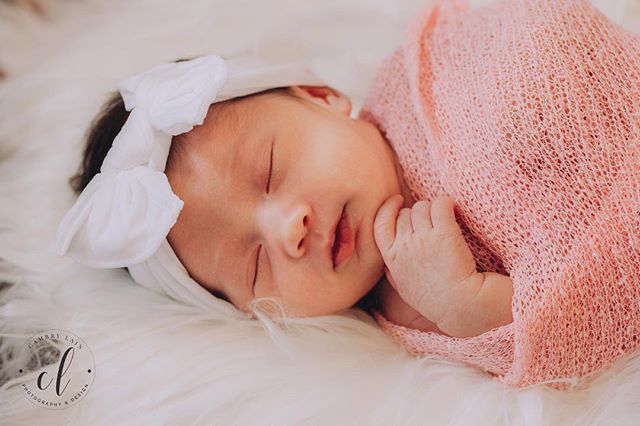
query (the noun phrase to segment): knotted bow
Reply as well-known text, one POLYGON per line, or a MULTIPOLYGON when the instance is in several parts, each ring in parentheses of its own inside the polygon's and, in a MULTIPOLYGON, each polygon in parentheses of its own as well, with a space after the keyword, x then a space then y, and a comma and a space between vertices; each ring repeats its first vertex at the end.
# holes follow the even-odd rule
POLYGON ((202 124, 207 112, 227 78, 227 68, 221 56, 213 55, 187 61, 160 65, 123 81, 119 86, 126 110, 131 112, 104 160, 99 173, 92 179, 60 223, 57 234, 56 250, 61 256, 67 253, 77 261, 96 268, 112 268, 132 265, 150 257, 158 248, 175 222, 184 204, 173 192, 164 171, 172 137, 190 131, 194 125, 202 124))

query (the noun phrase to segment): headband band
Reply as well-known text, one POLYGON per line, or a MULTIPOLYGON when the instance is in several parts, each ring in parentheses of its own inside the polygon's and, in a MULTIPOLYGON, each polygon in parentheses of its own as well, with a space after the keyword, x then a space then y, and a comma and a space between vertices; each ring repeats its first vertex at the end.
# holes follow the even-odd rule
POLYGON ((60 222, 56 237, 56 252, 61 256, 68 255, 80 263, 97 268, 128 267, 132 277, 137 283, 186 303, 206 308, 223 309, 227 314, 240 313, 228 303, 215 297, 191 278, 166 239, 167 234, 176 221, 184 203, 172 190, 164 172, 173 136, 188 132, 196 125, 201 125, 211 104, 273 88, 295 85, 321 86, 326 84, 306 68, 294 63, 275 65, 266 64, 254 58, 224 59, 216 54, 191 60, 160 65, 125 80, 118 85, 129 117, 116 137, 101 166, 100 173, 95 175, 60 222))

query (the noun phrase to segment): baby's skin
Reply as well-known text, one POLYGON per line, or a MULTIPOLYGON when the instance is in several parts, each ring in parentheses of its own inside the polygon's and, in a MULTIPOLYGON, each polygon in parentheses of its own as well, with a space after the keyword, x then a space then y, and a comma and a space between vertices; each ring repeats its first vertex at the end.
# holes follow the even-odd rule
POLYGON ((333 314, 353 306, 367 294, 375 297, 384 316, 400 325, 461 337, 473 336, 511 321, 512 286, 509 277, 493 273, 477 273, 474 261, 453 215, 453 200, 447 197, 415 202, 404 179, 398 159, 381 132, 370 122, 351 117, 350 98, 330 87, 291 86, 287 92, 292 96, 257 95, 229 104, 229 109, 213 104, 203 124, 174 139, 165 172, 173 190, 185 204, 167 239, 192 278, 213 294, 227 300, 243 311, 249 311, 252 300, 268 297, 278 298, 289 316, 313 316, 333 314), (336 223, 345 216, 353 232, 353 250, 345 261, 332 264, 332 247, 336 223))

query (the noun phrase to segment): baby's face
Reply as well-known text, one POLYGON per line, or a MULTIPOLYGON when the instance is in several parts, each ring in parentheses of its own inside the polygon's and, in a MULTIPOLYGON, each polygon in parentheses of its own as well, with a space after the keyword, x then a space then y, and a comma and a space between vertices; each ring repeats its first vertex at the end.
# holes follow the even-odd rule
POLYGON ((181 140, 182 150, 175 161, 171 161, 165 172, 175 193, 184 201, 184 206, 167 239, 193 279, 214 294, 221 294, 238 308, 246 311, 248 302, 257 297, 275 296, 280 298, 288 314, 295 316, 314 316, 334 313, 352 306, 370 290, 382 276, 384 264, 374 240, 373 225, 375 214, 386 198, 401 191, 397 163, 393 152, 377 129, 367 122, 350 118, 351 104, 344 95, 323 97, 311 89, 297 86, 291 89, 300 99, 290 99, 269 94, 240 100, 219 114, 214 103, 202 125, 195 128, 181 140), (352 255, 334 268, 332 249, 335 227, 344 210, 356 238, 352 255))

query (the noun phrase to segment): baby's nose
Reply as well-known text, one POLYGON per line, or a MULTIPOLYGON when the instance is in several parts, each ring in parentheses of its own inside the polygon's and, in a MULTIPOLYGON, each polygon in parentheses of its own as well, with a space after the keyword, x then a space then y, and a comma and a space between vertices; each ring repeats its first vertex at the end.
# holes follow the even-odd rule
POLYGON ((271 243, 284 250, 286 254, 294 258, 298 258, 304 255, 308 248, 308 243, 306 240, 308 233, 308 225, 311 209, 309 205, 303 202, 299 202, 288 206, 278 205, 271 206, 270 213, 265 219, 264 226, 266 236, 271 239, 271 243))

